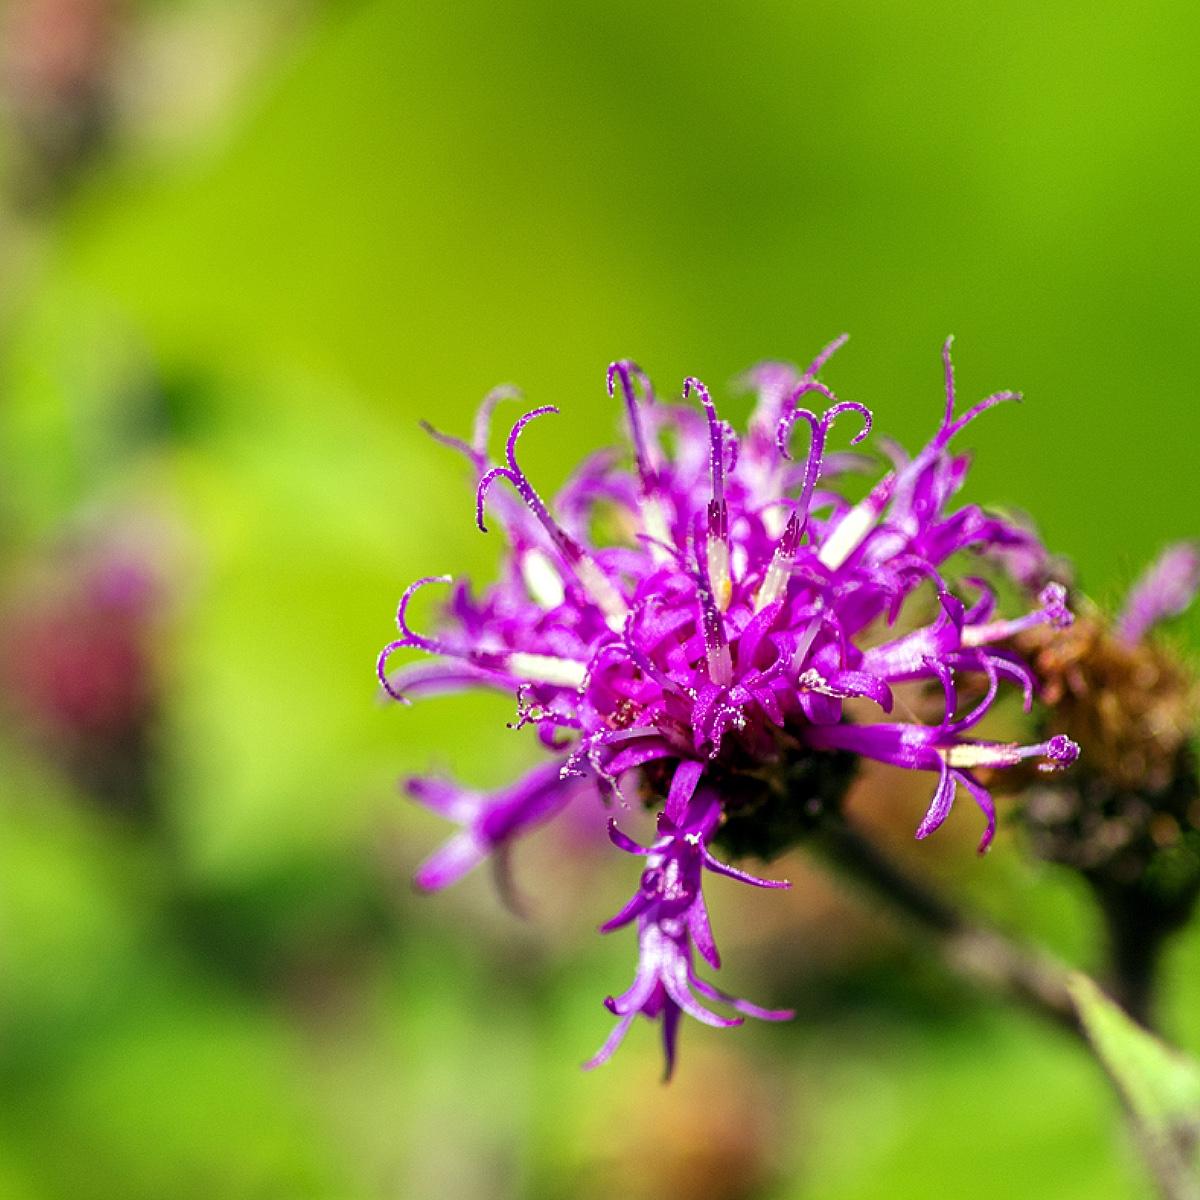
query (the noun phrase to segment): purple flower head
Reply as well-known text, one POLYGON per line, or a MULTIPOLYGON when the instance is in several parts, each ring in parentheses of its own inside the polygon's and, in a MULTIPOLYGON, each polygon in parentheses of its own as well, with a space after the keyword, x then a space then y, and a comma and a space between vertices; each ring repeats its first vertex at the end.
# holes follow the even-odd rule
POLYGON ((1138 643, 1157 623, 1185 612, 1200 589, 1200 543, 1182 542, 1168 547, 1141 577, 1130 591, 1125 608, 1117 623, 1117 636, 1128 644, 1138 643))
POLYGON ((532 408, 513 425, 499 465, 487 459, 487 427, 500 393, 486 399, 470 443, 429 431, 466 457, 476 476, 476 523, 501 526, 509 544, 499 580, 480 594, 453 583, 436 635, 414 631, 407 612, 415 590, 446 578, 420 580, 405 592, 396 615, 400 636, 379 655, 379 681, 395 699, 478 686, 507 691, 518 701, 517 726, 531 725, 552 759, 525 779, 493 795, 465 791, 443 781, 409 783, 416 798, 463 827, 419 872, 423 888, 444 886, 577 798, 626 803, 633 794, 660 808, 657 840, 645 849, 610 825, 616 846, 647 859, 639 890, 604 931, 637 922, 640 963, 630 990, 607 1002, 619 1023, 592 1064, 606 1060, 637 1014, 661 1020, 669 1071, 681 1012, 716 1026, 741 1023, 711 1011, 704 1000, 769 1020, 787 1016, 731 998, 696 975, 696 954, 714 970, 719 963, 701 887, 705 869, 763 887, 780 886, 728 867, 709 848, 735 813, 758 812, 747 790, 794 777, 808 764, 870 758, 937 776, 918 838, 941 826, 960 786, 985 814, 984 851, 996 826, 992 798, 977 772, 1033 759, 1053 771, 1075 759, 1079 748, 1065 736, 1028 746, 978 739, 973 733, 1007 684, 1032 704, 1034 676, 1006 643, 1026 629, 1070 624, 1063 587, 1047 584, 1031 611, 1014 618, 997 617, 995 592, 983 578, 947 579, 948 563, 966 553, 1022 582, 1046 577, 1046 553, 1029 530, 973 505, 954 505, 969 463, 951 444, 974 418, 1017 394, 998 391, 958 415, 949 340, 944 347, 945 410, 933 438, 913 457, 889 445, 890 468, 857 504, 846 499, 841 483, 864 464, 859 454, 830 448, 841 437, 859 445, 871 431, 872 413, 860 403, 840 400, 818 376, 845 337, 830 343, 806 369, 767 363, 746 377, 758 400, 743 439, 722 419, 706 385, 688 377, 678 403, 661 402, 638 365, 620 360, 607 371, 608 392, 623 403, 633 454, 604 451, 585 460, 552 504, 546 504, 518 462, 518 440, 554 407, 532 408), (896 687, 932 688, 943 712, 929 724, 895 715, 896 687), (420 650, 433 659, 391 670, 392 655, 403 648, 420 650), (598 527, 616 531, 603 545, 591 536, 598 527))

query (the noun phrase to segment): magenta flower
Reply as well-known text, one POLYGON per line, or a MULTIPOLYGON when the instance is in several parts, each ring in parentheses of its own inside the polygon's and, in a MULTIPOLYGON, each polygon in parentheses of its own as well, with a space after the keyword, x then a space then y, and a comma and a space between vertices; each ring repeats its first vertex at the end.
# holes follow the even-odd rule
POLYGON ((408 785, 416 799, 463 827, 417 876, 424 888, 442 887, 578 798, 628 804, 627 795, 659 797, 659 839, 645 849, 609 824, 616 846, 647 859, 638 892, 603 931, 637 921, 640 962, 631 989, 607 1003, 619 1023, 591 1065, 607 1059, 637 1014, 661 1020, 669 1070, 681 1012, 717 1026, 741 1023, 713 1012, 701 999, 768 1020, 789 1016, 734 999, 697 976, 694 951, 715 970, 719 963, 700 884, 705 868, 763 887, 788 886, 748 875, 717 860, 709 847, 732 818, 754 821, 755 796, 810 764, 868 758, 937 775, 934 794, 916 835, 922 839, 943 824, 960 785, 986 817, 981 852, 996 827, 992 798, 976 772, 1036 757, 1050 771, 1074 761, 1079 747, 1062 735, 1032 746, 981 740, 972 735, 1007 683, 1031 703, 1035 684, 1027 665, 1005 645, 1023 629, 1069 624, 1063 588, 1045 582, 1046 555, 1030 531, 972 505, 952 507, 969 465, 950 443, 975 417, 1016 394, 996 392, 957 417, 949 340, 944 349, 945 409, 935 436, 914 458, 889 445, 892 466, 859 503, 849 503, 835 484, 863 460, 827 447, 838 418, 858 421, 852 445, 867 437, 873 418, 864 405, 839 400, 817 376, 845 337, 828 345, 804 371, 771 363, 749 374, 759 402, 740 441, 698 379, 685 380, 681 404, 660 404, 642 370, 626 360, 609 367, 607 388, 625 404, 633 463, 608 450, 585 459, 550 510, 517 462, 518 440, 531 422, 557 409, 535 407, 513 425, 501 465, 490 464, 486 447, 491 412, 504 393, 493 393, 484 403, 470 443, 429 431, 464 454, 475 470, 477 523, 485 531, 488 513, 504 527, 509 546, 500 581, 478 595, 454 583, 436 637, 414 632, 406 614, 415 590, 446 578, 420 580, 405 592, 396 618, 401 636, 379 655, 378 678, 395 699, 470 687, 499 688, 517 697, 519 725, 532 725, 552 760, 491 797, 424 779, 408 785), (994 590, 974 575, 953 586, 943 573, 948 560, 963 551, 1041 592, 1035 609, 1014 619, 996 618, 994 590), (864 719, 868 710, 892 715, 894 686, 914 682, 934 687, 944 710, 936 722, 864 719), (435 660, 388 671, 395 651, 423 650, 435 660), (921 624, 915 594, 934 595, 936 618, 921 624), (808 427, 807 452, 792 459, 795 426, 808 427), (959 702, 958 678, 978 680, 966 705, 959 702), (590 532, 601 527, 617 531, 609 544, 593 544, 590 532))

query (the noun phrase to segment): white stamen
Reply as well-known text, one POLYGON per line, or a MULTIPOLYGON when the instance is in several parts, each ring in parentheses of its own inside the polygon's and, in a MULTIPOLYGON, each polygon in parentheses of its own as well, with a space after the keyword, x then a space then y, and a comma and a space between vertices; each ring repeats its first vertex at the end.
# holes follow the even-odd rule
POLYGON ((777 600, 784 593, 790 574, 789 565, 777 551, 773 556, 755 601, 755 611, 760 611, 777 600))
POLYGON ((730 571, 729 546, 723 538, 714 537, 710 535, 707 540, 706 549, 708 576, 715 603, 721 612, 727 611, 732 597, 732 581, 730 571))
POLYGON ((578 661, 534 653, 516 652, 508 656, 506 666, 512 674, 533 682, 541 682, 563 687, 578 688, 586 681, 587 664, 578 661))
POLYGON ((820 616, 813 618, 805 632, 801 636, 793 654, 791 665, 792 670, 799 673, 820 628, 822 622, 820 616))
POLYGON ((965 743, 941 749, 938 752, 949 767, 969 769, 979 767, 999 767, 1010 766, 1030 755, 1022 752, 1028 749, 1016 744, 995 744, 965 743))
POLYGON ((1066 603, 1066 590, 1061 584, 1051 583, 1044 588, 1039 597, 1042 607, 1020 618, 995 621, 987 624, 968 627, 963 631, 962 642, 964 646, 971 647, 987 644, 1014 636, 1028 629, 1044 624, 1060 628, 1068 626, 1075 620, 1066 603))
POLYGON ((961 641, 964 647, 975 647, 992 643, 1019 632, 1022 627, 1015 621, 1003 621, 979 626, 969 626, 963 629, 961 641))
POLYGON ((779 506, 767 508, 762 514, 762 518, 764 530, 768 537, 777 541, 782 535, 787 524, 789 513, 785 508, 779 506))
POLYGON ((521 560, 521 571, 527 589, 532 599, 541 607, 548 610, 561 606, 565 598, 565 591, 561 576, 548 556, 538 549, 534 548, 525 552, 521 560))
POLYGON ((641 513, 642 517, 643 531, 649 539, 649 548, 652 559, 658 563, 670 562, 671 556, 667 548, 672 543, 668 524, 661 500, 658 496, 651 495, 643 499, 641 513))
POLYGON ((608 625, 615 630, 621 630, 628 611, 625 602, 614 586, 590 557, 584 555, 573 564, 575 572, 584 588, 604 613, 608 625))
POLYGON ((819 561, 832 571, 840 568, 859 545, 875 524, 880 510, 869 496, 851 509, 825 539, 819 553, 819 561))
POLYGON ((1038 768, 1041 772, 1052 773, 1067 767, 1079 757, 1079 746, 1068 737, 1059 734, 1042 743, 1027 745, 1015 743, 965 743, 937 750, 950 768, 1007 767, 1026 759, 1041 758, 1045 760, 1038 768))
POLYGON ((728 644, 709 647, 706 652, 708 671, 711 681, 721 687, 729 687, 733 681, 733 674, 731 653, 728 644))

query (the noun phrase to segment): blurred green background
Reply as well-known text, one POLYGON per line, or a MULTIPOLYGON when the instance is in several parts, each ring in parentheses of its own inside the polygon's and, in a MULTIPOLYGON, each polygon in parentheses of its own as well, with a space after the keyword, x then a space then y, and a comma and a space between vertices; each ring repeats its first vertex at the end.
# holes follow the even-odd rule
MULTIPOLYGON (((0 539, 6 716, 0 738, 0 1199, 605 1198, 1133 1197, 1144 1187, 1101 1073, 1066 1042, 952 983, 906 934, 796 858, 779 868, 799 883, 787 899, 711 888, 732 990, 800 1009, 791 1027, 685 1030, 680 1077, 660 1088, 655 1032, 641 1022, 616 1060, 592 1075, 578 1072, 611 1025, 599 1002, 633 971, 633 935, 594 936, 635 880, 585 824, 537 836, 517 857, 534 916, 523 923, 501 909, 484 874, 434 899, 412 896, 406 880, 443 828, 396 795, 395 778, 439 763, 482 785, 504 781, 534 754, 504 700, 430 701, 406 711, 378 704, 371 669, 401 589, 416 575, 491 571, 498 547, 475 531, 463 466, 419 434, 419 417, 461 432, 486 389, 509 380, 564 414, 527 437, 526 465, 549 489, 619 426, 602 377, 611 358, 635 356, 668 393, 689 373, 708 380, 732 416, 745 410, 726 385, 759 358, 806 359, 843 328, 854 335, 826 377, 910 445, 939 418, 940 342, 955 332, 962 397, 1018 386, 1028 397, 972 427, 972 496, 1027 509, 1099 600, 1111 602, 1164 541, 1195 534, 1200 228, 1195 6, 1178 3, 631 4, 10 0, 3 11, 4 106, 0 147, 0 539)), ((961 807, 935 845, 908 846, 929 782, 886 778, 886 837, 989 914, 1086 966, 1097 962, 1095 918, 1075 883, 1025 861, 1010 829, 985 861, 975 859, 976 815, 961 807)), ((1164 1024, 1183 1046, 1200 1051, 1200 936, 1173 954, 1164 1024)), ((1200 641, 1194 617, 1175 633, 1189 649, 1200 641)))

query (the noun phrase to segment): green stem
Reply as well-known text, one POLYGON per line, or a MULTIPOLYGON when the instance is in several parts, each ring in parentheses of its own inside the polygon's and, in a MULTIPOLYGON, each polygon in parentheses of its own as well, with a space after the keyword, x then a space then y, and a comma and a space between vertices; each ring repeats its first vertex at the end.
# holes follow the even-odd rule
MULTIPOLYGON (((1009 997, 1040 1018, 1077 1038, 1094 1058, 1098 1057, 1082 1022, 1070 981, 1078 974, 1046 952, 1028 947, 973 919, 921 881, 910 875, 837 813, 827 813, 808 843, 819 855, 891 909, 922 928, 937 944, 946 963, 956 972, 983 989, 1009 997)), ((1118 1086, 1117 1093, 1146 1165, 1163 1200, 1200 1200, 1196 1179, 1184 1156, 1169 1147, 1170 1154, 1149 1137, 1124 1091, 1118 1086)), ((1102 1060, 1106 1076, 1115 1083, 1102 1060)))
POLYGON ((885 903, 933 936, 947 962, 960 974, 988 990, 1007 994, 1053 1025, 1083 1038, 1084 1033, 1069 986, 1071 970, 1044 952, 1029 948, 970 918, 924 883, 912 877, 838 814, 827 815, 811 842, 824 858, 885 903))

